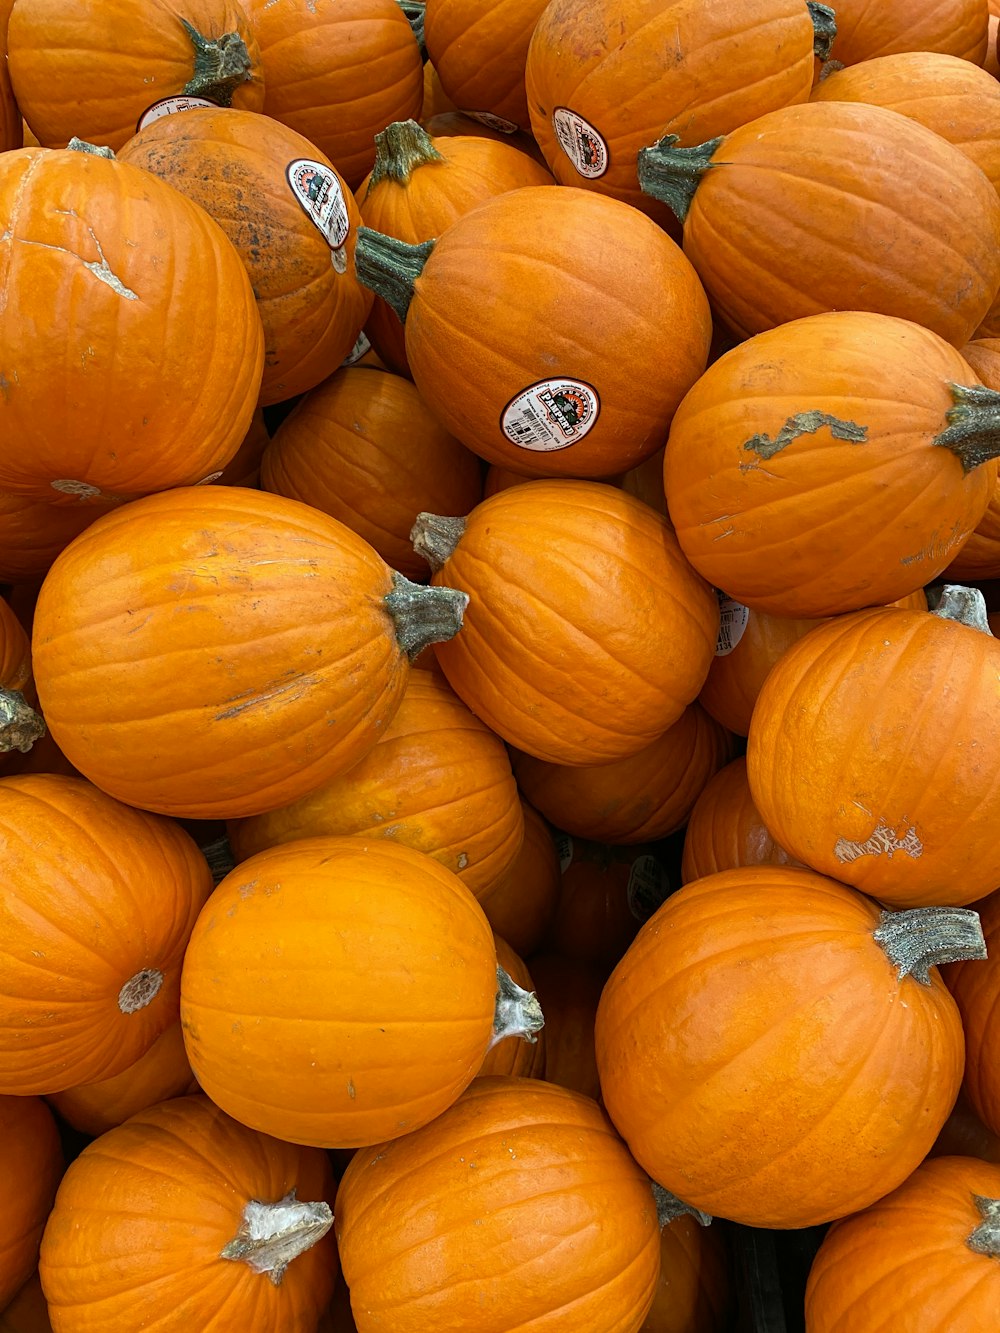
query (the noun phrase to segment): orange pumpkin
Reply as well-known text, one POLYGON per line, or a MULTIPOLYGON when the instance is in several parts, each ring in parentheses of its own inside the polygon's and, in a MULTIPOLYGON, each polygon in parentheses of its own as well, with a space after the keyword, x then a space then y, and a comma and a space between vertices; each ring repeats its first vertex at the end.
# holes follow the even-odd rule
POLYGON ((45 574, 60 551, 76 536, 111 507, 114 503, 93 503, 70 506, 32 499, 28 496, 0 491, 0 582, 11 584, 31 583, 45 574))
POLYGON ((423 1129, 355 1155, 339 1186, 336 1202, 336 1231, 341 1261, 359 1333, 390 1327, 397 1333, 422 1333, 430 1327, 477 1330, 484 1333, 527 1327, 550 1333, 565 1326, 568 1306, 574 1328, 636 1333, 652 1301, 659 1269, 658 1225, 650 1186, 599 1109, 589 1099, 541 1081, 492 1077, 477 1080, 455 1105, 423 1129))
POLYGON ((75 0, 70 8, 54 0, 17 0, 8 32, 10 76, 21 111, 42 145, 63 148, 74 135, 117 150, 134 133, 138 119, 155 103, 181 94, 259 112, 264 102, 261 55, 242 5, 235 0, 160 0, 152 6, 145 0, 75 0))
POLYGON ((189 1059, 198 1082, 213 1100, 245 1124, 288 1140, 330 1147, 353 1147, 411 1132, 446 1110, 475 1076, 491 1044, 514 1032, 531 1033, 542 1025, 537 1005, 498 970, 493 934, 474 897, 452 873, 424 854, 392 843, 328 837, 304 839, 261 852, 239 865, 216 889, 195 927, 185 958, 180 1012, 189 1059))
MULTIPOLYGON (((973 533, 958 551, 945 573, 948 582, 1000 578, 1000 472, 997 479, 986 510, 973 533)), ((985 386, 1000 391, 1000 339, 994 338, 977 339, 962 348, 962 356, 985 386)))
POLYGON ((42 774, 0 779, 0 860, 5 888, 0 898, 0 1092, 22 1095, 57 1092, 115 1076, 137 1060, 176 1017, 181 963, 192 926, 212 887, 210 871, 192 838, 172 822, 125 807, 78 778, 42 774))
POLYGON ((48 1315, 48 1307, 42 1292, 40 1281, 36 1272, 20 1289, 10 1304, 0 1311, 0 1333, 52 1333, 52 1327, 48 1315))
POLYGON ((584 481, 536 481, 501 492, 482 502, 464 521, 421 516, 416 531, 417 549, 427 553, 437 571, 432 582, 456 587, 471 596, 462 635, 435 650, 442 668, 454 690, 498 735, 527 753, 557 764, 588 765, 619 760, 644 749, 677 720, 702 685, 715 647, 719 609, 710 588, 686 565, 667 521, 642 502, 610 486, 584 481))
POLYGON ((0 152, 21 148, 23 141, 23 123, 20 111, 14 99, 7 67, 6 54, 6 32, 13 0, 0 0, 0 152))
POLYGON ((958 1156, 973 1157, 1000 1165, 1000 1136, 992 1133, 975 1114, 963 1089, 950 1115, 930 1152, 928 1157, 945 1156, 958 1156))
POLYGON ((977 971, 968 964, 960 963, 945 970, 946 981, 958 1005, 965 1031, 967 1052, 964 1088, 973 1111, 993 1134, 1000 1136, 1000 985, 1000 891, 996 891, 976 906, 980 914, 987 946, 988 958, 977 971))
POLYGON ((339 520, 367 540, 390 566, 412 580, 427 581, 427 563, 414 553, 408 536, 418 512, 466 512, 480 501, 482 488, 479 460, 446 432, 410 381, 387 371, 364 367, 342 368, 300 402, 280 424, 261 462, 262 489, 305 502, 339 520))
POLYGON ((34 698, 30 645, 28 637, 11 607, 5 600, 0 599, 0 755, 13 751, 28 752, 45 731, 45 724, 24 695, 34 698))
MULTIPOLYGON (((545 1028, 541 1028, 533 1042, 525 1040, 518 1034, 513 1034, 496 1043, 486 1054, 477 1076, 498 1075, 539 1078, 543 1076, 545 1065, 545 1028)), ((526 964, 500 936, 495 937, 497 963, 519 987, 531 993, 535 992, 534 982, 526 964)))
POLYGON ((336 370, 352 348, 371 308, 372 294, 355 279, 353 257, 360 214, 352 194, 329 161, 310 141, 272 118, 247 111, 196 108, 179 115, 164 116, 143 127, 121 150, 119 160, 152 172, 198 204, 219 223, 247 268, 263 326, 265 354, 259 401, 266 405, 289 399, 312 388, 336 370))
POLYGON ((0 1311, 7 1305, 35 1270, 42 1233, 63 1169, 63 1159, 58 1131, 50 1111, 40 1098, 32 1096, 0 1096, 0 1160, 5 1192, 5 1219, 0 1241, 0 1311))
POLYGON ((0 435, 19 444, 0 456, 0 488, 32 498, 80 504, 82 500, 132 495, 196 483, 226 466, 247 430, 256 404, 263 363, 263 334, 250 283, 239 257, 217 224, 176 190, 137 168, 83 151, 25 149, 0 156, 0 228, 15 242, 0 249, 0 345, 19 351, 0 371, 0 435))
POLYGON ((286 805, 356 763, 371 749, 399 706, 408 673, 408 659, 437 636, 457 630, 464 596, 419 588, 390 570, 367 543, 336 521, 302 503, 241 488, 210 486, 169 491, 116 510, 94 524, 63 552, 45 579, 36 610, 33 651, 36 684, 46 721, 66 758, 97 785, 130 804, 192 818, 239 817, 286 805))
POLYGON ((722 769, 710 780, 695 803, 685 832, 681 870, 682 882, 686 883, 717 872, 752 865, 801 865, 777 844, 765 826, 750 794, 745 756, 740 756, 722 769))
POLYGON ((330 1206, 334 1186, 326 1154, 276 1140, 238 1125, 203 1096, 169 1100, 138 1114, 85 1148, 66 1171, 43 1236, 39 1272, 56 1333, 104 1333, 154 1323, 165 1333, 233 1328, 316 1330, 321 1311, 331 1298, 337 1267, 330 1206))
POLYGON ((595 1020, 607 970, 551 951, 532 957, 532 973, 537 995, 546 1015, 544 1076, 546 1081, 598 1100, 601 1094, 595 1051, 595 1020))
POLYGON ((689 1212, 683 1212, 661 1227, 660 1237, 661 1257, 660 1279, 655 1299, 639 1333, 725 1333, 734 1326, 734 1291, 729 1272, 728 1255, 724 1232, 717 1226, 704 1226, 689 1212))
POLYGON ((545 942, 546 949, 608 973, 623 955, 643 920, 657 908, 669 891, 669 877, 661 861, 649 849, 624 849, 563 835, 557 839, 562 868, 559 898, 545 942))
POLYGON ((479 902, 496 935, 503 937, 520 954, 528 956, 540 945, 555 910, 560 889, 560 861, 553 835, 543 817, 522 799, 521 804, 524 826, 524 838, 521 848, 510 869, 479 894, 479 902))
POLYGON ((423 123, 435 116, 449 114, 457 110, 445 92, 433 64, 430 60, 425 60, 423 70, 423 97, 419 118, 423 123))
POLYGON ((356 835, 372 842, 383 839, 424 852, 455 873, 478 898, 512 867, 524 837, 524 822, 509 758, 502 741, 468 710, 438 673, 413 669, 397 712, 369 754, 346 772, 286 807, 230 824, 230 840, 238 861, 278 844, 305 837, 356 835))
POLYGON ((981 0, 951 0, 944 6, 934 0, 882 0, 874 6, 863 0, 838 0, 836 7, 837 34, 832 47, 833 59, 843 65, 852 65, 877 57, 903 51, 936 51, 954 55, 981 66, 986 54, 989 7, 981 0))
POLYGON ((257 408, 251 420, 250 426, 236 453, 220 474, 215 480, 217 484, 227 486, 243 486, 253 489, 259 488, 259 475, 261 458, 270 438, 264 421, 263 408, 257 408))
POLYGON ((932 963, 959 957, 985 956, 976 913, 955 909, 916 913, 887 913, 849 888, 808 871, 782 867, 751 867, 712 875, 679 889, 643 928, 604 988, 596 1020, 596 1054, 605 1106, 636 1159, 656 1181, 691 1205, 715 1215, 758 1227, 797 1228, 818 1224, 866 1207, 903 1181, 925 1156, 949 1114, 961 1082, 964 1045, 959 1012, 932 963))
POLYGON ((245 5, 261 49, 266 88, 263 111, 306 137, 324 153, 353 191, 371 169, 375 155, 374 136, 392 122, 420 114, 423 95, 423 73, 420 46, 397 0, 247 0, 245 5))

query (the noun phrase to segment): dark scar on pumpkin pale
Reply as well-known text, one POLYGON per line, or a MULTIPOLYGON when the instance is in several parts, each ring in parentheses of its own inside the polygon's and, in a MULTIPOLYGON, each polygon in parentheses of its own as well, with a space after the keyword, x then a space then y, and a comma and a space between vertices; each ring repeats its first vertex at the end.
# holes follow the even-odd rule
MULTIPOLYGON (((768 460, 802 435, 813 434, 826 425, 834 438, 854 443, 866 442, 867 436, 867 427, 851 421, 845 421, 818 410, 813 410, 795 414, 787 420, 772 440, 766 433, 756 434, 743 444, 743 450, 757 454, 759 459, 768 460)), ((742 471, 755 464, 741 464, 742 471)))

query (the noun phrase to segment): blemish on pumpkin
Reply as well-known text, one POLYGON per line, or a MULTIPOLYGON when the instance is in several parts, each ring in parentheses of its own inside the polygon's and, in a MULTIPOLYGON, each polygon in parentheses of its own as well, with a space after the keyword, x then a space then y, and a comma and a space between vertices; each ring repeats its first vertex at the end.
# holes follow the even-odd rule
POLYGON ((902 851, 914 859, 919 858, 923 851, 923 845, 913 826, 908 827, 901 837, 880 819, 871 836, 863 842, 839 838, 834 847, 834 856, 842 863, 850 863, 864 856, 879 856, 884 854, 891 860, 895 852, 902 851))
POLYGON ((467 868, 469 864, 469 859, 466 853, 463 852, 458 855, 457 861, 458 869, 463 870, 467 868))
MULTIPOLYGON (((765 433, 756 434, 743 444, 744 451, 757 454, 758 460, 769 460, 799 437, 817 432, 825 425, 834 438, 852 443, 866 442, 867 436, 867 427, 851 421, 845 421, 830 414, 815 410, 795 414, 787 419, 773 439, 765 433)), ((758 462, 740 463, 740 471, 745 472, 757 468, 758 462)))
POLYGON ((289 673, 290 679, 271 683, 258 692, 248 691, 234 697, 229 701, 234 705, 215 715, 214 720, 218 722, 235 718, 251 709, 267 705, 277 700, 292 703, 317 684, 316 678, 293 671, 289 673))
POLYGON ((347 1089, 349 1097, 353 1100, 356 1096, 356 1089, 352 1079, 348 1078, 347 1089))

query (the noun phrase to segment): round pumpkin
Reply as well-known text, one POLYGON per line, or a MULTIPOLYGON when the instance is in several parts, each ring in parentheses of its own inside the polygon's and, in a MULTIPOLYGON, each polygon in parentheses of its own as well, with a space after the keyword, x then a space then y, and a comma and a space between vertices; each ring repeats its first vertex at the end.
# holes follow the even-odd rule
POLYGON ((751 1226, 788 1229, 820 1224, 866 1207, 902 1182, 926 1155, 951 1110, 961 1082, 964 1046, 959 1012, 933 964, 952 957, 984 956, 976 913, 951 908, 934 913, 888 913, 842 884, 803 869, 758 866, 714 874, 679 889, 645 925, 604 988, 596 1020, 596 1055, 605 1107, 637 1160, 661 1185, 695 1208, 751 1226))
POLYGON ((560 835, 557 841, 562 869, 559 898, 545 942, 547 949, 607 973, 617 963, 633 939, 641 922, 659 906, 669 890, 669 877, 660 859, 647 848, 622 848, 560 835))
POLYGON ((966 1037, 966 1066, 964 1088, 972 1109, 985 1126, 994 1134, 1000 1136, 1000 891, 995 891, 978 905, 987 946, 988 958, 977 971, 969 964, 959 963, 945 970, 945 978, 961 1014, 966 1037))
MULTIPOLYGON (((545 1065, 545 1028, 543 1027, 531 1042, 514 1033, 496 1043, 486 1054, 477 1076, 498 1075, 539 1078, 543 1076, 545 1065)), ((526 964, 500 936, 494 935, 497 963, 519 987, 531 993, 535 992, 534 982, 526 964)))
POLYGON ((38 1096, 0 1096, 0 1169, 4 1181, 5 1213, 3 1232, 0 1236, 0 1311, 5 1308, 36 1268, 41 1237, 63 1169, 63 1158, 58 1131, 51 1112, 38 1096))
POLYGON ((83 1149, 64 1175, 42 1242, 39 1270, 55 1333, 135 1333, 153 1323, 165 1333, 196 1329, 218 1333, 237 1327, 277 1333, 292 1329, 312 1333, 332 1294, 337 1266, 330 1205, 335 1187, 326 1154, 258 1134, 233 1121, 203 1096, 169 1100, 138 1114, 83 1149))
POLYGON ((540 945, 555 910, 560 889, 560 860, 552 833, 542 816, 526 802, 521 800, 524 829, 524 840, 511 868, 479 894, 479 903, 497 936, 502 936, 520 954, 528 956, 540 945))
POLYGON ((107 514, 67 547, 48 573, 37 604, 33 641, 35 680, 47 725, 68 759, 97 785, 129 804, 190 818, 237 818, 286 805, 361 760, 390 721, 404 692, 409 658, 437 636, 457 630, 463 595, 432 593, 393 573, 369 545, 339 522, 300 502, 241 488, 213 486, 172 490, 107 514))
POLYGON ((443 1112, 475 1077, 491 1044, 516 1031, 532 1032, 541 1022, 523 1023, 518 1012, 506 1014, 502 1003, 512 982, 501 985, 492 930, 473 896, 455 875, 424 854, 393 843, 328 837, 304 839, 264 851, 243 862, 218 886, 197 923, 185 958, 180 1012, 191 1069, 210 1098, 244 1124, 286 1139, 328 1147, 353 1147, 409 1133, 443 1112))
POLYGON ((462 635, 435 650, 441 667, 455 691, 499 736, 526 753, 556 764, 587 766, 622 759, 645 748, 677 721, 704 681, 714 650, 718 627, 718 605, 710 589, 686 564, 667 521, 639 500, 612 487, 588 481, 549 480, 513 487, 485 500, 463 521, 422 516, 417 528, 417 549, 426 552, 437 570, 432 581, 464 590, 470 597, 462 635))
POLYGON ((720 871, 753 865, 801 865, 774 841, 754 803, 747 778, 746 757, 740 756, 720 770, 707 784, 693 807, 684 837, 681 872, 682 882, 686 883, 720 871))
POLYGON ((574 1328, 637 1333, 653 1298, 659 1270, 658 1225, 650 1186, 592 1100, 535 1079, 478 1078, 456 1104, 423 1129, 355 1155, 341 1181, 336 1198, 336 1229, 341 1263, 359 1333, 390 1327, 397 1333, 423 1333, 428 1327, 472 1329, 492 1333, 523 1327, 547 1333, 566 1327, 566 1308, 571 1307, 574 1328))
POLYGON ((989 7, 983 0, 951 0, 943 6, 936 0, 881 0, 875 7, 864 0, 838 0, 835 10, 837 30, 831 53, 834 60, 844 65, 852 65, 877 57, 903 51, 936 51, 955 55, 981 66, 986 55, 989 7))
POLYGON ((213 885, 208 866, 190 835, 170 821, 123 806, 79 778, 42 774, 0 779, 0 864, 4 886, 0 903, 0 1092, 22 1095, 57 1092, 115 1076, 139 1059, 176 1017, 182 959, 193 924, 213 885))

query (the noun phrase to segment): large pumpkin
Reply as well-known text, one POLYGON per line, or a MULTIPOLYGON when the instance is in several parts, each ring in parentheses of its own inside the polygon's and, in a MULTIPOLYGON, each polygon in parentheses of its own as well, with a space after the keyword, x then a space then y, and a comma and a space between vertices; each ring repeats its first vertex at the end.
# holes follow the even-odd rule
POLYGON ((783 867, 751 867, 712 875, 681 888, 646 924, 604 988, 596 1019, 596 1054, 605 1106, 638 1162, 664 1187, 698 1209, 755 1227, 798 1228, 826 1222, 867 1206, 900 1184, 925 1156, 950 1112, 961 1083, 964 1043, 958 1010, 933 964, 956 957, 985 957, 977 914, 961 909, 889 914, 850 888, 809 871, 783 867))
POLYGON ((371 547, 343 525, 303 503, 240 488, 204 487, 173 490, 118 509, 91 526, 64 551, 47 575, 36 609, 33 649, 36 685, 49 728, 68 759, 97 785, 129 804, 193 818, 240 817, 287 804, 353 765, 371 749, 399 706, 412 656, 441 633, 456 632, 464 596, 421 589, 391 571, 371 547))
POLYGON ((972 1108, 981 1121, 995 1134, 1000 1135, 1000 891, 996 891, 978 905, 987 945, 988 959, 977 972, 971 965, 959 963, 945 971, 945 978, 960 1010, 966 1035, 967 1056, 964 1088, 972 1108))
POLYGON ((0 1241, 0 1311, 4 1308, 35 1270, 42 1233, 63 1169, 63 1159, 58 1130, 49 1108, 38 1096, 0 1096, 0 1160, 5 1192, 5 1219, 0 1241))
POLYGON ((943 5, 934 0, 882 0, 875 6, 864 0, 838 0, 836 7, 837 34, 831 53, 834 60, 844 65, 852 65, 875 57, 903 51, 936 51, 952 54, 981 66, 986 54, 989 6, 984 0, 951 0, 943 5))

